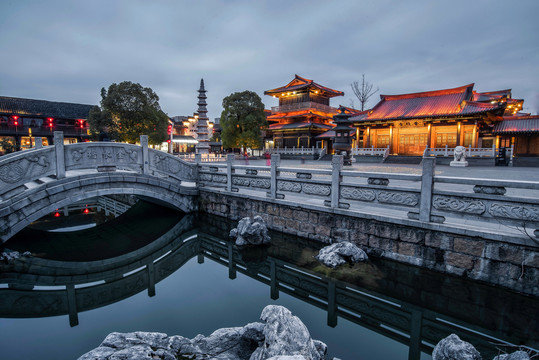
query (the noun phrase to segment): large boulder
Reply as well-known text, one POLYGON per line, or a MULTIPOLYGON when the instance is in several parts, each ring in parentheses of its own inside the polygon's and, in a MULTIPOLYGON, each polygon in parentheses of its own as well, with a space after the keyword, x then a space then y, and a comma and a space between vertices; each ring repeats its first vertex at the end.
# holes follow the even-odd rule
POLYGON ((268 305, 262 310, 261 319, 264 324, 264 341, 262 345, 256 349, 249 360, 262 360, 279 356, 302 356, 307 360, 319 360, 324 359, 327 351, 327 346, 323 343, 313 341, 308 330, 299 318, 295 316, 285 307, 273 305, 268 305))
POLYGON ((247 217, 244 218, 239 221, 237 228, 230 230, 230 237, 236 238, 236 245, 240 246, 249 245, 259 245, 266 244, 270 243, 271 239, 267 233, 267 227, 262 217, 260 216, 255 216, 251 222, 251 218, 247 217))
POLYGON ((78 360, 156 359, 169 360, 182 359, 201 360, 205 359, 238 360, 260 360, 274 357, 274 360, 320 360, 325 359, 327 347, 324 343, 311 339, 309 332, 303 323, 287 309, 281 306, 270 305, 263 309, 261 316, 263 323, 257 322, 238 327, 218 329, 208 336, 198 335, 194 338, 190 339, 180 336, 168 336, 162 333, 141 332, 123 333, 114 332, 108 335, 99 347, 81 356, 78 360))
POLYGON ((505 354, 499 355, 493 358, 493 360, 530 360, 530 357, 528 353, 524 351, 517 351, 510 354, 505 354))
POLYGON ((355 263, 368 260, 367 254, 361 249, 354 244, 350 242, 339 242, 325 247, 320 250, 318 255, 314 258, 321 262, 325 265, 332 268, 336 268, 341 265, 347 263, 355 263))
POLYGON ((435 347, 432 354, 432 360, 482 360, 480 353, 469 343, 462 340, 455 334, 452 334, 447 337, 441 340, 435 347))

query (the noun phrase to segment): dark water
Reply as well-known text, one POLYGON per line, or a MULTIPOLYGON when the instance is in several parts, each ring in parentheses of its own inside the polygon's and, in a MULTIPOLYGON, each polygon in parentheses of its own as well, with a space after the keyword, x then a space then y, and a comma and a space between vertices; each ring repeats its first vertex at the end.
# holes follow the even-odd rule
POLYGON ((218 328, 244 325, 258 320, 264 305, 275 304, 286 306, 307 325, 313 337, 328 344, 330 355, 344 359, 429 359, 432 346, 443 337, 455 333, 478 348, 488 360, 498 353, 492 342, 505 341, 537 348, 539 333, 537 300, 486 286, 436 274, 397 263, 372 259, 367 263, 344 267, 336 271, 321 266, 312 259, 322 245, 273 232, 273 246, 261 249, 239 250, 226 237, 233 224, 225 219, 181 215, 161 209, 151 210, 162 218, 155 232, 159 238, 149 236, 152 232, 151 224, 139 216, 141 208, 107 227, 67 234, 48 235, 46 241, 35 231, 20 234, 5 245, 10 248, 31 251, 41 256, 1 266, 0 313, 0 358, 7 359, 73 359, 98 346, 109 332, 153 331, 192 338, 198 334, 208 335, 218 328))

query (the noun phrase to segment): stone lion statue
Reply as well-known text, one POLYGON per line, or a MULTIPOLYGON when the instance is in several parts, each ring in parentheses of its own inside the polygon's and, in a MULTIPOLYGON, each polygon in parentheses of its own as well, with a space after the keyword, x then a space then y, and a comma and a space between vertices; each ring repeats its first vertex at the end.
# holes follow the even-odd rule
POLYGON ((466 159, 466 148, 463 146, 456 146, 454 150, 454 161, 459 162, 464 162, 466 159))

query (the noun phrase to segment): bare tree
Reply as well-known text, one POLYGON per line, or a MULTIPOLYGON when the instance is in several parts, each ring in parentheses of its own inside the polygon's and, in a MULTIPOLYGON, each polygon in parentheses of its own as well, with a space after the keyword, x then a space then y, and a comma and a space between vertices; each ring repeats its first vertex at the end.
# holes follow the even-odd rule
POLYGON ((351 84, 351 88, 361 104, 361 111, 363 111, 368 100, 374 94, 379 91, 379 88, 373 89, 373 84, 365 80, 365 74, 362 74, 362 80, 360 84, 359 81, 355 81, 351 84))

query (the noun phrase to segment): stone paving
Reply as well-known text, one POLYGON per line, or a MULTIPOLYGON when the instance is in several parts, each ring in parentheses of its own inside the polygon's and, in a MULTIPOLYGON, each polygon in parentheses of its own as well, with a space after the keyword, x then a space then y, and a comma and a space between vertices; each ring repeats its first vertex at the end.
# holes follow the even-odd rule
MULTIPOLYGON (((539 167, 531 167, 483 166, 453 167, 446 165, 436 165, 436 175, 445 176, 473 178, 481 178, 507 180, 539 181, 539 167)), ((414 174, 421 174, 422 165, 403 164, 356 163, 351 166, 344 167, 344 170, 375 172, 399 173, 414 174)), ((331 169, 331 162, 327 161, 306 160, 303 162, 300 160, 281 160, 281 166, 286 167, 295 167, 325 169, 331 169)), ((249 160, 247 165, 266 166, 266 159, 260 160, 249 160)), ((246 165, 246 160, 235 160, 234 165, 246 165)))

